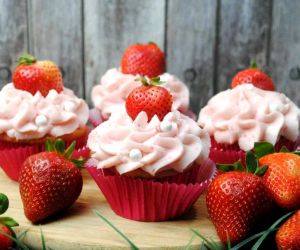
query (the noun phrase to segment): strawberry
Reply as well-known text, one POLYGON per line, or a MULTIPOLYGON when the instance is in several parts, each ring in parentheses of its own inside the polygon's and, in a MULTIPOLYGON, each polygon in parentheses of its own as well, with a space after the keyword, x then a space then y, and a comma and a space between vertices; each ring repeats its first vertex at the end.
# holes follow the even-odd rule
POLYGON ((300 156, 290 153, 280 152, 266 155, 260 158, 259 161, 260 165, 267 165, 268 169, 266 173, 263 177, 263 182, 264 184, 272 195, 273 198, 279 206, 283 208, 294 209, 300 209, 300 156))
MULTIPOLYGON (((218 165, 219 170, 234 170, 231 172, 227 172, 217 176, 212 182, 208 189, 206 201, 208 213, 222 242, 227 243, 227 236, 232 244, 234 244, 245 238, 254 228, 258 221, 266 215, 272 209, 272 200, 264 185, 260 176, 266 171, 266 167, 259 169, 257 162, 253 161, 247 168, 247 172, 242 172, 245 170, 240 162, 234 165, 218 165)), ((248 160, 253 158, 253 155, 247 156, 248 160)))
POLYGON ((142 76, 147 76, 151 78, 159 76, 165 72, 166 64, 164 53, 160 49, 155 43, 151 42, 147 44, 134 44, 128 47, 125 51, 122 58, 121 63, 121 69, 124 74, 131 74, 136 75, 138 74, 142 76))
POLYGON ((171 111, 172 103, 172 95, 164 88, 156 85, 161 83, 159 78, 154 78, 150 79, 146 78, 140 78, 143 85, 132 90, 128 96, 126 100, 126 109, 129 116, 134 120, 138 114, 142 111, 147 112, 149 122, 153 116, 157 115, 160 120, 162 120, 166 114, 171 111))
POLYGON ((256 87, 261 89, 266 90, 274 91, 275 89, 272 79, 269 76, 259 69, 257 69, 257 66, 255 62, 252 62, 250 68, 241 71, 237 73, 234 77, 232 81, 231 86, 233 88, 239 85, 244 84, 250 83, 254 85, 256 87))
POLYGON ((279 229, 276 235, 276 242, 278 249, 287 250, 299 250, 300 248, 300 210, 298 210, 295 214, 286 221, 279 229))
POLYGON ((24 54, 19 58, 17 67, 13 73, 12 77, 15 88, 27 91, 34 95, 38 90, 43 96, 47 96, 48 92, 53 89, 60 93, 63 89, 63 83, 62 76, 60 70, 57 65, 53 62, 48 60, 43 61, 39 61, 33 56, 28 54, 24 54))
POLYGON ((76 164, 79 165, 83 163, 83 159, 75 160, 71 160, 72 154, 75 147, 75 142, 71 144, 67 150, 64 150, 64 144, 61 140, 57 140, 54 144, 48 141, 46 145, 46 152, 39 153, 31 156, 26 159, 22 166, 20 174, 19 183, 20 192, 24 208, 24 212, 27 218, 34 223, 42 221, 67 209, 76 201, 80 194, 82 189, 83 181, 81 173, 76 164))
POLYGON ((0 250, 6 250, 13 246, 13 240, 10 238, 5 235, 8 235, 12 237, 13 237, 13 233, 11 229, 8 227, 2 224, 0 224, 0 250))
MULTIPOLYGON (((15 234, 11 227, 18 226, 18 224, 16 221, 9 217, 0 217, 0 250, 6 250, 11 248, 13 244, 13 239, 11 238, 15 238, 15 234)), ((9 201, 6 195, 0 193, 0 214, 1 214, 5 213, 8 208, 9 204, 9 201)))

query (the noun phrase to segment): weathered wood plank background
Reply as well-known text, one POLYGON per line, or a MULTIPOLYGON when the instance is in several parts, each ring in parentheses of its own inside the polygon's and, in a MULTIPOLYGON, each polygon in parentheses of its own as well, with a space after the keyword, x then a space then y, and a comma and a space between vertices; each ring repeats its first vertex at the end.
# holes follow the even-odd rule
POLYGON ((86 98, 90 103, 90 93, 92 86, 99 83, 101 75, 109 68, 118 66, 122 52, 128 45, 137 42, 155 41, 165 52, 167 56, 168 71, 185 81, 191 90, 191 107, 196 113, 213 94, 228 87, 232 77, 237 71, 247 66, 251 58, 255 58, 261 67, 268 71, 275 81, 278 90, 284 92, 300 106, 300 2, 285 0, 191 0, 187 1, 177 0, 56 0, 49 1, 35 0, 0 0, 0 85, 2 86, 11 80, 11 74, 18 56, 26 50, 38 57, 52 59, 60 65, 64 75, 65 85, 73 89, 77 95, 86 98))

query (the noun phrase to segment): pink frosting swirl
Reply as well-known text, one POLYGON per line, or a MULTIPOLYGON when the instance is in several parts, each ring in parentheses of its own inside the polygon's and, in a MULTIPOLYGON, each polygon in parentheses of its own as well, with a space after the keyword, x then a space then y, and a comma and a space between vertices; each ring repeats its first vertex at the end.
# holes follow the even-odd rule
POLYGON ((85 126, 88 119, 88 107, 84 100, 77 98, 71 90, 66 88, 61 93, 57 93, 55 90, 51 90, 47 96, 43 97, 39 91, 34 95, 26 91, 16 89, 12 83, 10 83, 3 87, 0 93, 0 133, 6 133, 9 137, 19 139, 37 139, 49 135, 56 137, 74 132, 77 128, 85 126))
POLYGON ((282 136, 291 141, 295 141, 299 133, 300 110, 291 100, 281 93, 270 91, 266 91, 255 87, 251 84, 244 84, 228 90, 221 92, 210 99, 208 103, 200 112, 198 122, 218 143, 232 144, 237 142, 241 149, 245 151, 250 150, 254 147, 254 143, 260 141, 266 141, 275 144, 279 139, 282 136))
POLYGON ((92 157, 99 161, 98 168, 106 168, 115 167, 120 174, 123 174, 134 170, 140 168, 153 176, 165 170, 173 169, 178 172, 182 172, 195 162, 200 163, 209 156, 210 140, 209 136, 205 131, 201 129, 195 121, 177 111, 174 111, 167 114, 161 122, 155 115, 149 123, 146 112, 141 112, 134 121, 124 112, 114 112, 109 119, 101 124, 90 133, 87 144, 92 152, 92 157))
MULTIPOLYGON (((97 109, 101 110, 103 117, 107 119, 113 112, 117 110, 124 109, 124 104, 127 97, 132 90, 140 85, 140 83, 134 80, 139 76, 128 74, 123 74, 118 68, 114 68, 109 70, 102 76, 101 80, 101 84, 97 85, 93 87, 91 95, 94 105, 97 109)), ((173 97, 173 103, 172 110, 179 110, 182 112, 186 112, 188 108, 189 104, 189 92, 187 86, 173 75, 166 73, 162 74, 160 79, 166 83, 161 85, 169 90, 173 97)))

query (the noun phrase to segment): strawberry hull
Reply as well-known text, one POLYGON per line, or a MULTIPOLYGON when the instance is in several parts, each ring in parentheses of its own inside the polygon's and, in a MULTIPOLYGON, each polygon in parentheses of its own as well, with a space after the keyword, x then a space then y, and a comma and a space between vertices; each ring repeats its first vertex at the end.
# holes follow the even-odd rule
MULTIPOLYGON (((230 164, 235 162, 239 160, 244 164, 245 164, 245 160, 246 152, 240 149, 238 145, 236 144, 229 145, 227 144, 223 144, 217 143, 213 137, 211 137, 211 147, 210 151, 209 158, 217 164, 230 164)), ((285 146, 291 151, 295 150, 299 145, 300 143, 300 137, 294 142, 288 140, 282 137, 281 137, 279 141, 275 144, 275 148, 276 152, 279 152, 282 147, 285 146)))
POLYGON ((152 180, 147 180, 138 178, 134 178, 112 174, 96 168, 97 161, 92 159, 87 162, 86 166, 89 173, 94 179, 109 203, 113 211, 118 215, 125 218, 138 221, 152 222, 157 221, 164 221, 177 218, 188 212, 193 205, 208 186, 215 174, 216 170, 214 163, 208 159, 200 166, 194 167, 185 173, 170 177, 152 180))
MULTIPOLYGON (((10 142, 0 141, 0 165, 3 170, 9 178, 15 181, 18 181, 21 167, 26 158, 34 154, 45 151, 45 144, 34 144, 36 145, 14 143, 10 142)), ((87 135, 85 135, 76 139, 76 146, 77 150, 74 151, 74 155, 82 155, 82 147, 86 146, 87 135)), ((74 141, 65 141, 67 147, 69 145, 74 141)))

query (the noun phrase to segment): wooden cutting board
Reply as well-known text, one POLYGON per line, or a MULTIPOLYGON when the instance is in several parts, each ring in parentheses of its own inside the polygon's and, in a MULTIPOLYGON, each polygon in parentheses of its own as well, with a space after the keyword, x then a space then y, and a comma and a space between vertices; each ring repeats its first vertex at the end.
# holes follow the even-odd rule
MULTIPOLYGON (((109 226, 94 214, 93 210, 97 210, 114 224, 127 235, 129 239, 135 243, 140 249, 183 249, 187 245, 193 234, 191 228, 198 229, 205 236, 218 241, 218 237, 212 224, 208 217, 205 204, 204 195, 202 195, 195 205, 193 209, 182 219, 174 221, 150 223, 131 221, 118 216, 112 211, 98 188, 94 182, 84 170, 84 184, 82 193, 80 197, 70 210, 62 216, 41 226, 46 240, 47 246, 55 250, 68 249, 76 250, 95 249, 129 249, 127 242, 122 238, 109 226)), ((10 202, 10 206, 4 216, 10 216, 17 220, 20 226, 15 228, 16 233, 19 234, 25 230, 28 230, 23 242, 33 249, 41 249, 41 243, 40 226, 34 226, 24 216, 22 204, 19 194, 18 183, 11 181, 0 169, 0 192, 5 193, 9 198, 10 202)), ((192 249, 198 249, 202 241, 198 238, 194 238, 192 245, 192 249)))

